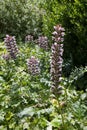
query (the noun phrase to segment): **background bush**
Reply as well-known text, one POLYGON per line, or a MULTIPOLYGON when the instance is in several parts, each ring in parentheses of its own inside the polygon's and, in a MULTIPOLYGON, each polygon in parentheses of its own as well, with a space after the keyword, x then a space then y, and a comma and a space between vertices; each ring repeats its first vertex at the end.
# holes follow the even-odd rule
POLYGON ((0 31, 1 35, 0 36, 1 40, 6 34, 14 35, 18 38, 21 38, 23 41, 25 37, 25 35, 30 34, 36 35, 41 32, 41 12, 39 8, 38 7, 39 0, 37 3, 37 1, 33 1, 33 2, 30 0, 3 0, 5 1, 0 1, 0 28, 1 26, 0 31))

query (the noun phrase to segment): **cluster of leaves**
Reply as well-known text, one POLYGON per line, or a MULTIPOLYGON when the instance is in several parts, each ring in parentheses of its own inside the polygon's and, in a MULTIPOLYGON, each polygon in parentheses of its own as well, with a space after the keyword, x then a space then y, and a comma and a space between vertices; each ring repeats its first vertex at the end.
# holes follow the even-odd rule
POLYGON ((59 101, 56 98, 51 92, 50 89, 51 85, 50 78, 50 51, 46 51, 41 48, 33 42, 31 43, 19 43, 19 52, 20 52, 16 60, 11 59, 7 60, 3 59, 2 54, 6 53, 6 49, 4 45, 4 43, 0 43, 0 129, 15 130, 23 129, 30 130, 59 130, 71 130, 86 130, 87 128, 87 101, 86 103, 87 98, 87 94, 82 91, 78 92, 73 89, 69 89, 67 86, 68 84, 64 77, 62 84, 64 88, 63 94, 60 96, 59 101), (28 72, 27 66, 26 63, 26 59, 27 59, 33 55, 39 59, 40 59, 40 62, 41 72, 39 76, 31 76, 28 72), (63 124, 62 119, 63 117, 64 123, 65 124, 63 124), (61 111, 62 112, 62 118, 61 116, 61 111))

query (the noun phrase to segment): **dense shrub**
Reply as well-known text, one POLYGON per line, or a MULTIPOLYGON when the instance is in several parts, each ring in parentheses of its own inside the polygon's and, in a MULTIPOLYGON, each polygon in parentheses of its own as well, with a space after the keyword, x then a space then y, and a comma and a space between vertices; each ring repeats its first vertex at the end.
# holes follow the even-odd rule
POLYGON ((1 40, 6 34, 14 35, 18 38, 22 38, 24 40, 25 35, 30 34, 32 34, 36 36, 36 35, 38 35, 36 34, 41 32, 41 21, 42 21, 41 17, 41 13, 42 11, 38 8, 38 4, 36 3, 40 3, 36 1, 32 2, 30 1, 32 0, 14 0, 16 1, 12 0, 3 0, 5 1, 0 1, 0 34, 1 32, 0 36, 1 40))

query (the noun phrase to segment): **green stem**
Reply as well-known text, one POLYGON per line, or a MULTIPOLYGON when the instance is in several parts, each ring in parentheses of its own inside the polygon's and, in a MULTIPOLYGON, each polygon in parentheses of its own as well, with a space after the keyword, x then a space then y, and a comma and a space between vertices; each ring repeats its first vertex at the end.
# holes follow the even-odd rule
POLYGON ((67 95, 67 89, 65 87, 65 101, 68 106, 67 95))
POLYGON ((64 121, 64 118, 62 113, 61 106, 59 100, 59 96, 57 99, 59 107, 60 115, 61 113, 62 123, 62 127, 63 129, 65 125, 64 121))

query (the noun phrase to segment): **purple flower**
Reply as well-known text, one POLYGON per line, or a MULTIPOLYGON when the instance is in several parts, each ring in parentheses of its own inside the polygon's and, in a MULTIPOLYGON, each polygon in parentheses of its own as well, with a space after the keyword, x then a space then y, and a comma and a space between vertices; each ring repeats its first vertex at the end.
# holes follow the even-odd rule
POLYGON ((59 43, 64 41, 64 38, 63 38, 65 34, 65 30, 62 26, 61 28, 61 25, 56 25, 58 26, 54 26, 54 32, 52 33, 53 35, 52 39, 56 42, 59 43))
POLYGON ((3 54, 2 57, 4 59, 7 61, 10 59, 10 55, 8 54, 3 54))
POLYGON ((40 73, 39 60, 37 59, 33 56, 27 60, 27 64, 29 73, 33 75, 37 75, 40 74, 40 73))
POLYGON ((25 38, 25 42, 27 43, 28 42, 33 42, 33 36, 31 35, 27 35, 25 38))
POLYGON ((38 40, 37 41, 38 45, 42 48, 46 50, 48 50, 48 38, 45 36, 39 36, 38 40))
POLYGON ((15 59, 17 56, 18 52, 18 48, 16 44, 16 40, 14 36, 13 37, 8 35, 7 34, 5 39, 4 37, 4 42, 6 46, 7 50, 8 51, 10 56, 11 56, 11 58, 15 59))
POLYGON ((52 87, 51 86, 52 92, 56 95, 60 94, 62 93, 61 89, 62 91, 62 86, 60 86, 62 73, 62 65, 63 61, 62 57, 63 53, 63 44, 60 43, 63 42, 64 38, 63 38, 65 34, 64 31, 66 30, 60 26, 62 25, 56 25, 58 26, 54 26, 54 30, 53 34, 52 32, 53 36, 54 43, 51 48, 52 53, 51 58, 51 70, 50 71, 51 75, 52 87))

